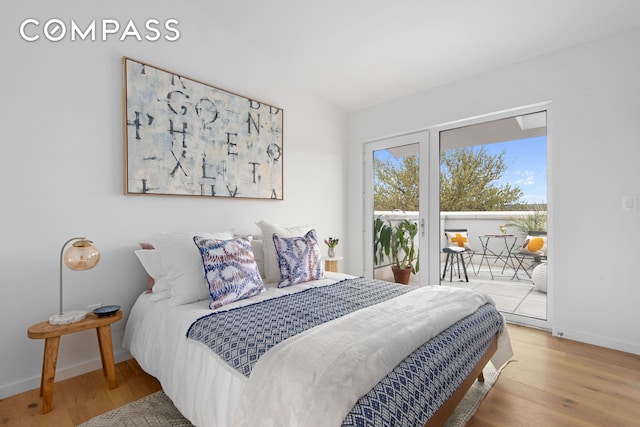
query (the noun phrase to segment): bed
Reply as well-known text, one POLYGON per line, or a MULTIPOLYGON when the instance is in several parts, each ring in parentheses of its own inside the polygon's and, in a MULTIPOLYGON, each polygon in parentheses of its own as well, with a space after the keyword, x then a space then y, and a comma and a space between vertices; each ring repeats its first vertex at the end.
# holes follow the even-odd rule
MULTIPOLYGON (((330 426, 391 425, 442 425, 490 359, 499 367, 510 357, 510 346, 503 319, 488 296, 470 291, 437 286, 416 288, 336 273, 322 272, 320 277, 278 287, 283 281, 269 281, 269 255, 264 249, 264 239, 253 239, 251 246, 264 286, 262 292, 213 308, 212 298, 201 298, 202 294, 185 297, 185 291, 176 289, 194 279, 202 288, 202 263, 198 275, 190 242, 197 233, 178 233, 165 241, 157 235, 154 243, 159 246, 165 278, 140 259, 148 273, 156 276, 153 291, 139 295, 126 324, 124 345, 145 371, 159 379, 165 392, 184 416, 197 426, 306 425, 330 426), (180 264, 181 275, 167 275, 168 261, 180 264)), ((210 241, 228 241, 230 235, 205 235, 210 241)), ((283 234, 300 235, 305 230, 279 231, 283 234)))

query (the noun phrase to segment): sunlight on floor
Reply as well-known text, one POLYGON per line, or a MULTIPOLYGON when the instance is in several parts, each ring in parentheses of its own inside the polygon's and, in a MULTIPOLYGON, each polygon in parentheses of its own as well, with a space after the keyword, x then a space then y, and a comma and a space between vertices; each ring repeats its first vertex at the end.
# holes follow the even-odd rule
POLYGON ((476 275, 469 270, 469 282, 457 279, 457 275, 454 273, 452 282, 449 282, 449 273, 441 283, 444 286, 449 286, 473 289, 489 294, 494 300, 498 309, 502 312, 541 319, 546 319, 546 315, 547 297, 546 293, 536 290, 531 280, 523 279, 517 279, 511 280, 512 274, 505 270, 504 275, 497 276, 494 271, 494 279, 492 279, 488 270, 483 269, 476 275))
MULTIPOLYGON (((546 320, 547 316, 547 294, 536 290, 531 279, 522 277, 521 273, 519 278, 513 278, 513 269, 507 269, 503 272, 494 269, 493 280, 487 268, 483 267, 476 275, 469 267, 468 272, 469 282, 465 282, 462 274, 462 279, 458 279, 457 272, 453 273, 453 279, 450 283, 448 272, 445 279, 441 280, 441 285, 477 290, 490 295, 494 300, 499 311, 516 315, 537 319, 546 320)), ((393 281, 393 275, 389 267, 375 269, 375 279, 393 281)), ((419 285, 419 275, 411 275, 410 285, 419 285)))

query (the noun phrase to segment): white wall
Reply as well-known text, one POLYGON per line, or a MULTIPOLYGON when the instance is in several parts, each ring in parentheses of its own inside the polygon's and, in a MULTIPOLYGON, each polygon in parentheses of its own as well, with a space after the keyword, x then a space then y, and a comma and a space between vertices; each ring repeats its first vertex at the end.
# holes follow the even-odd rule
MULTIPOLYGON (((295 83, 295 72, 270 61, 269 50, 278 46, 248 46, 226 29, 234 22, 209 22, 186 2, 126 1, 96 2, 75 0, 63 2, 34 1, 12 2, 0 19, 2 50, 0 120, 3 150, 0 222, 3 228, 0 249, 0 282, 3 294, 0 303, 0 398, 38 387, 44 342, 26 338, 27 327, 58 312, 58 267, 60 246, 69 238, 81 234, 93 239, 103 254, 100 264, 90 272, 65 271, 65 308, 84 308, 90 303, 120 304, 127 317, 137 295, 145 289, 145 276, 132 251, 159 230, 233 230, 237 232, 259 232, 253 222, 262 219, 288 224, 309 224, 316 228, 320 237, 337 236, 343 238, 345 231, 345 115, 318 97, 303 90, 295 83), (121 57, 124 55, 284 108, 284 201, 134 196, 123 196, 123 154, 121 57), (129 18, 142 23, 149 18, 180 20, 181 39, 177 42, 99 41, 24 42, 17 33, 21 21, 32 17, 44 22, 51 18, 88 24, 92 19, 113 18, 125 24, 129 18)), ((93 330, 61 338, 57 380, 100 367, 97 341, 93 330)), ((116 359, 129 357, 121 346, 125 320, 112 326, 116 359)))
MULTIPOLYGON (((439 124, 546 101, 552 101, 552 114, 549 124, 549 180, 550 284, 553 288, 553 301, 550 312, 554 331, 570 338, 640 354, 640 312, 638 308, 640 289, 637 270, 640 248, 635 242, 640 235, 640 212, 622 213, 621 202, 623 195, 640 195, 640 78, 640 57, 636 54, 640 41, 640 29, 451 84, 351 114, 348 119, 348 215, 350 219, 348 241, 360 240, 362 225, 362 141, 426 128, 439 124)), ((348 256, 350 272, 362 273, 362 248, 348 256)))

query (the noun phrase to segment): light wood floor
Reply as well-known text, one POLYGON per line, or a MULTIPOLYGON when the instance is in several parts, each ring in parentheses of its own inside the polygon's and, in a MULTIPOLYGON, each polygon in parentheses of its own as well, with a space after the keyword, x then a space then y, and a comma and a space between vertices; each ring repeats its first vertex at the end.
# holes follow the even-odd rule
MULTIPOLYGON (((640 356, 624 353, 553 337, 547 332, 514 325, 508 325, 516 359, 504 368, 498 380, 468 424, 467 427, 542 426, 548 427, 583 426, 601 427, 640 426, 640 356)), ((74 426, 95 416, 159 390, 160 386, 156 380, 143 372, 133 359, 116 365, 118 388, 109 391, 100 370, 56 383, 54 393, 52 413, 42 415, 38 389, 30 391, 0 401, 0 427, 15 427, 45 426, 60 427, 74 426)))
POLYGON ((52 411, 47 414, 42 414, 41 400, 38 389, 31 390, 5 399, 0 400, 0 426, 5 427, 73 427, 93 417, 143 397, 161 389, 159 382, 153 377, 145 373, 133 359, 116 364, 117 389, 109 390, 102 369, 55 383, 52 406, 52 411))
POLYGON ((487 396, 467 427, 538 426, 552 427, 577 426, 606 427, 627 426, 640 426, 640 356, 625 353, 555 337, 546 332, 519 326, 508 325, 514 351, 514 360, 503 369, 498 380, 487 396))

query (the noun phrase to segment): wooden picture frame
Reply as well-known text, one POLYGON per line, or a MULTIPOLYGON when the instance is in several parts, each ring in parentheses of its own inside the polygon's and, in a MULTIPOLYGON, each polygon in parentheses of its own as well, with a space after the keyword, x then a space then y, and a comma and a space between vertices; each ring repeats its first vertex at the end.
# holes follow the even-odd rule
POLYGON ((124 166, 125 195, 171 195, 268 199, 283 200, 283 109, 244 97, 127 57, 122 57, 124 80, 123 88, 124 166))

